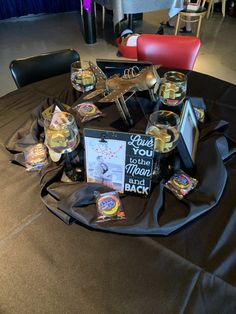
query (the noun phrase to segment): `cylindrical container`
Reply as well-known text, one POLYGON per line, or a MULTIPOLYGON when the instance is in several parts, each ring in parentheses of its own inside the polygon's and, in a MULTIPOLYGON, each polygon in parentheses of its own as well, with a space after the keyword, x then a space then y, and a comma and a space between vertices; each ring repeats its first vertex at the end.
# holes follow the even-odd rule
POLYGON ((155 139, 154 150, 159 153, 168 153, 176 147, 179 137, 179 129, 180 119, 178 115, 173 112, 165 110, 160 110, 154 112, 150 115, 148 124, 146 130, 146 134, 154 136, 155 139))
POLYGON ((95 75, 90 67, 90 66, 88 61, 77 61, 71 64, 71 82, 74 88, 78 91, 83 92, 87 92, 91 90, 95 87, 96 81, 95 75))
POLYGON ((159 93, 160 99, 163 104, 167 106, 177 106, 182 103, 186 96, 187 86, 187 77, 184 73, 173 71, 169 71, 164 74, 164 76, 162 82, 160 86, 159 93))
POLYGON ((57 154, 61 154, 67 152, 72 152, 76 148, 79 143, 80 138, 79 133, 74 117, 70 113, 66 112, 55 112, 49 116, 50 117, 44 120, 45 139, 45 143, 48 148, 57 154))

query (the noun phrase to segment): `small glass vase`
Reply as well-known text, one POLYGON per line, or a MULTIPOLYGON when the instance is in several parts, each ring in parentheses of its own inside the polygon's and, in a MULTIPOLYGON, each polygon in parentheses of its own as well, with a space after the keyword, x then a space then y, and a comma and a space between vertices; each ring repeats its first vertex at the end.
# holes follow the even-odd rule
POLYGON ((180 72, 173 71, 169 71, 164 74, 159 90, 159 96, 161 101, 164 105, 174 107, 180 105, 184 100, 186 96, 187 86, 187 76, 184 74, 180 72))
POLYGON ((62 154, 64 154, 65 168, 65 175, 73 181, 79 181, 80 176, 73 167, 71 162, 70 153, 76 149, 79 144, 80 140, 80 136, 77 125, 74 118, 70 113, 66 112, 55 112, 48 117, 48 118, 44 120, 45 144, 48 148, 49 154, 52 160, 52 161, 56 162, 60 160, 62 154))
POLYGON ((173 112, 165 110, 160 110, 152 113, 149 118, 149 121, 146 128, 146 134, 153 136, 155 139, 154 148, 155 152, 155 156, 152 179, 154 182, 158 182, 168 174, 168 166, 165 162, 166 157, 170 155, 169 153, 174 150, 178 142, 179 136, 179 131, 180 119, 178 115, 173 112))
POLYGON ((71 82, 73 87, 78 91, 83 93, 88 91, 93 90, 96 84, 96 78, 90 66, 88 61, 77 61, 71 64, 71 82))
POLYGON ((45 142, 48 148, 58 154, 62 154, 66 152, 68 153, 73 151, 79 143, 80 139, 78 128, 73 115, 67 112, 63 112, 59 111, 61 112, 56 112, 52 114, 46 119, 44 120, 45 142))

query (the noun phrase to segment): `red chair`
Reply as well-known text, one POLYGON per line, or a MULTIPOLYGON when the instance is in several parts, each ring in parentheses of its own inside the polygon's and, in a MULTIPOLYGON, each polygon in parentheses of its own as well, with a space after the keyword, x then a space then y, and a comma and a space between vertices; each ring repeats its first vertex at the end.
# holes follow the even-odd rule
POLYGON ((194 37, 167 35, 147 34, 143 34, 138 37, 137 44, 137 57, 138 61, 149 61, 156 65, 160 65, 164 67, 171 68, 181 69, 192 70, 199 50, 201 45, 201 41, 196 37, 194 37))

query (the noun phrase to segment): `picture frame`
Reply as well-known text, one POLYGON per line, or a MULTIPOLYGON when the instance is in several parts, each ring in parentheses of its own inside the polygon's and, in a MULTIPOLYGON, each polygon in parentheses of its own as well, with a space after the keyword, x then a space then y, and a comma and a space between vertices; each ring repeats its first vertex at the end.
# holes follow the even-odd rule
POLYGON ((84 131, 85 157, 86 181, 90 183, 98 183, 109 187, 120 193, 128 192, 148 195, 150 191, 153 167, 154 147, 154 138, 151 136, 143 134, 129 133, 85 128, 84 131))
POLYGON ((177 146, 177 150, 181 160, 182 166, 185 170, 190 170, 194 169, 195 164, 195 160, 199 136, 198 122, 193 108, 190 99, 187 99, 184 104, 180 117, 181 118, 180 123, 180 128, 179 130, 180 134, 179 141, 177 146))

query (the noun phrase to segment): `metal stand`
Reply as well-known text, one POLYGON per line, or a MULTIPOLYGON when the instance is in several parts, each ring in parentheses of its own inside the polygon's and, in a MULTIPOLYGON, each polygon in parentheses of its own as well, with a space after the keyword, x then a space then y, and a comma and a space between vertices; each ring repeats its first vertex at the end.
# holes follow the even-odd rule
POLYGON ((134 123, 127 106, 123 96, 119 97, 121 98, 115 100, 116 105, 119 112, 121 116, 121 117, 126 125, 126 126, 131 127, 135 124, 134 123))

